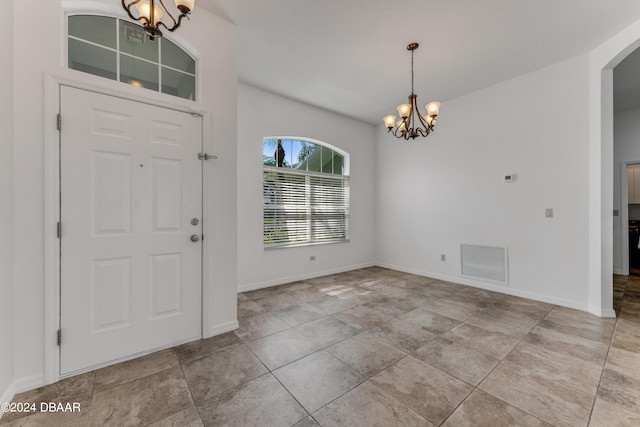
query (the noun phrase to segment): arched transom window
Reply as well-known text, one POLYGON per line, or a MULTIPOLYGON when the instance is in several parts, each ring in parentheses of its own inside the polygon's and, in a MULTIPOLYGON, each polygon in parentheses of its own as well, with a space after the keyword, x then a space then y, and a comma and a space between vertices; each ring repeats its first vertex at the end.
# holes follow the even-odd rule
POLYGON ((79 14, 68 16, 68 36, 67 63, 69 68, 155 91, 191 100, 196 99, 196 61, 186 52, 178 46, 164 37, 158 38, 153 41, 149 40, 141 26, 116 18, 105 16, 79 14))

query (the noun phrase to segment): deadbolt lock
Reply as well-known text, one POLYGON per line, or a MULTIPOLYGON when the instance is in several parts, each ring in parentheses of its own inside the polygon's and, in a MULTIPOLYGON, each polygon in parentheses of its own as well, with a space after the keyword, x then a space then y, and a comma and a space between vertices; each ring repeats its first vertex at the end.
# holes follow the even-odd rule
POLYGON ((192 218, 190 222, 192 224, 190 225, 197 226, 199 223, 199 219, 197 218, 192 218))

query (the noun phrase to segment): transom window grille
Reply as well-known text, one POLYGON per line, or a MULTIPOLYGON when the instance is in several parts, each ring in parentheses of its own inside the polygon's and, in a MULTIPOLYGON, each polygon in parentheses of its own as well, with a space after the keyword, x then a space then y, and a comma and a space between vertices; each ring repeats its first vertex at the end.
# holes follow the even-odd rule
POLYGON ((294 138, 276 138, 263 139, 263 231, 265 248, 273 248, 336 242, 344 242, 349 240, 349 202, 350 196, 348 166, 349 154, 321 142, 294 138))
POLYGON ((70 15, 68 19, 68 67, 76 70, 159 92, 195 101, 196 93, 196 61, 182 49, 164 37, 150 41, 142 27, 131 22, 112 17, 93 15, 70 15))

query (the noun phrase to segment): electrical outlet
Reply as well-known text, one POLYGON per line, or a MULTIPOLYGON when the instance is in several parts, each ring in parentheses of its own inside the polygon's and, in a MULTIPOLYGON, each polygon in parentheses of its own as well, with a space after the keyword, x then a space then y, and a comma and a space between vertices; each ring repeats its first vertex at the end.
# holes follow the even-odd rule
POLYGON ((554 212, 553 208, 546 208, 545 211, 545 218, 553 218, 554 216, 554 212))
POLYGON ((516 175, 512 173, 513 174, 508 174, 503 176, 503 182, 507 183, 512 182, 514 182, 516 179, 516 175))
POLYGON ((441 261, 445 262, 446 260, 446 254, 441 254, 441 261))
POLYGON ((316 256, 314 255, 310 256, 309 259, 310 261, 314 261, 316 260, 316 256))

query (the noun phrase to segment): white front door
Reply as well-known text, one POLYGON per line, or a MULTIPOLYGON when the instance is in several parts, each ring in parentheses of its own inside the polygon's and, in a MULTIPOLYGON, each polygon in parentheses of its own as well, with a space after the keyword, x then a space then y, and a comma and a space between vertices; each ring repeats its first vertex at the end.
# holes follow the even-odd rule
POLYGON ((67 375, 201 336, 202 244, 202 165, 198 157, 202 144, 202 118, 198 116, 61 85, 60 194, 61 242, 61 319, 60 374, 67 375))

